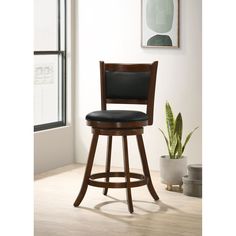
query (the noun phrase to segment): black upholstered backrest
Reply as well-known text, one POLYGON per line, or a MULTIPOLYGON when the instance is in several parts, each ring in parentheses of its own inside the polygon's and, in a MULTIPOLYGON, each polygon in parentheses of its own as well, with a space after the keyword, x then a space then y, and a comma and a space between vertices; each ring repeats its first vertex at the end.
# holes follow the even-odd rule
POLYGON ((135 104, 147 104, 147 112, 149 119, 149 124, 151 125, 153 121, 153 110, 155 89, 156 75, 157 67, 158 63, 157 61, 150 64, 126 64, 108 63, 100 62, 101 86, 101 98, 102 110, 106 110, 106 104, 109 103, 135 104))
POLYGON ((150 77, 150 71, 138 72, 112 71, 106 70, 105 73, 105 82, 106 80, 105 90, 106 98, 115 99, 147 99, 148 97, 148 92, 150 77))

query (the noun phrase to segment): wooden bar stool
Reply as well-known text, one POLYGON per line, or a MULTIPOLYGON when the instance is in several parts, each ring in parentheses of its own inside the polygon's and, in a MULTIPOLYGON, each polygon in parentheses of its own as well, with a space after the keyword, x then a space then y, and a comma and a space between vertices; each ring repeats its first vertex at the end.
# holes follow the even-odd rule
POLYGON ((83 181, 80 192, 74 203, 75 207, 79 206, 85 195, 88 185, 104 188, 104 195, 107 195, 108 188, 126 188, 129 213, 133 213, 133 206, 131 192, 131 188, 140 186, 147 185, 148 189, 154 200, 158 200, 159 198, 153 186, 150 174, 142 136, 143 132, 143 126, 152 125, 153 121, 153 113, 156 77, 158 62, 156 61, 151 64, 115 64, 100 62, 101 94, 101 110, 89 113, 86 117, 87 125, 92 127, 93 136, 89 153, 83 181), (104 135, 108 136, 107 147, 106 165, 105 172, 93 174, 91 174, 97 143, 99 135, 104 135), (129 168, 127 136, 136 135, 139 150, 144 174, 132 173, 129 168), (112 136, 122 136, 123 145, 124 167, 124 172, 110 172, 112 141, 112 136), (107 110, 107 103, 130 104, 146 104, 146 113, 132 110, 107 110), (108 182, 111 177, 125 177, 125 182, 108 182), (105 178, 105 182, 97 181, 101 178, 105 178), (132 178, 136 179, 133 181, 129 180, 132 178))

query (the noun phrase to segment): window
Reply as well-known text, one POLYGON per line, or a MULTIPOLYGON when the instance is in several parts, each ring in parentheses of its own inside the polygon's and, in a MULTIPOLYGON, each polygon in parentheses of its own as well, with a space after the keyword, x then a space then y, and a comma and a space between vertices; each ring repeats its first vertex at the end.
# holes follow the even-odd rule
POLYGON ((34 0, 34 130, 37 131, 66 125, 66 0, 34 0))

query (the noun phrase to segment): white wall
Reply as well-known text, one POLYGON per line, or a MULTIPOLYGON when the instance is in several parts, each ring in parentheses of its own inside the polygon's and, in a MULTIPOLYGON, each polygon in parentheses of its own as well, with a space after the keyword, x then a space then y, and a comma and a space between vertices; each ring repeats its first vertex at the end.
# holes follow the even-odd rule
POLYGON ((73 135, 73 129, 72 125, 67 127, 57 128, 55 129, 36 132, 35 131, 34 138, 34 173, 37 174, 66 165, 74 162, 74 153, 73 148, 74 150, 73 135))
POLYGON ((74 152, 75 148, 74 142, 75 140, 74 136, 75 126, 74 118, 75 94, 74 88, 75 86, 74 82, 75 80, 75 55, 74 51, 75 45, 75 33, 73 29, 75 28, 75 0, 67 1, 68 4, 67 9, 67 36, 68 34, 67 43, 67 126, 58 128, 41 131, 34 133, 34 173, 37 174, 45 171, 63 166, 74 162, 75 156, 74 152))
MULTIPOLYGON (((141 1, 133 0, 121 0, 117 1, 113 0, 80 0, 76 9, 77 11, 78 35, 77 40, 78 46, 77 56, 76 99, 76 161, 82 163, 86 163, 91 137, 90 127, 86 126, 85 118, 86 114, 94 110, 100 109, 99 59, 108 62, 151 62, 155 60, 159 60, 159 66, 157 76, 157 82, 155 104, 154 125, 150 127, 145 128, 144 140, 151 170, 159 170, 159 156, 167 153, 164 140, 158 129, 159 127, 165 129, 164 110, 165 101, 168 100, 171 104, 175 113, 181 110, 184 122, 184 135, 196 126, 200 127, 190 141, 185 153, 189 158, 189 163, 201 163, 201 129, 202 125, 201 116, 201 69, 202 47, 201 42, 202 38, 201 31, 201 0, 181 0, 180 11, 180 49, 149 49, 141 48, 141 1)), ((113 166, 123 166, 122 149, 120 138, 115 139, 112 160, 113 166)), ((140 163, 136 146, 135 140, 132 136, 129 143, 131 167, 140 168, 140 163)), ((95 160, 96 164, 105 164, 106 137, 101 137, 99 142, 95 160)))

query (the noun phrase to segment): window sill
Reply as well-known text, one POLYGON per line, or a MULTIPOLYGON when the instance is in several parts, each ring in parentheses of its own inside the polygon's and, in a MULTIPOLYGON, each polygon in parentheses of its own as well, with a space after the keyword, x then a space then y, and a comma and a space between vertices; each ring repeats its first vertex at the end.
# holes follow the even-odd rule
POLYGON ((40 133, 51 132, 63 129, 67 129, 73 127, 71 126, 73 125, 69 124, 67 125, 56 127, 49 128, 41 130, 35 130, 34 133, 40 133))

